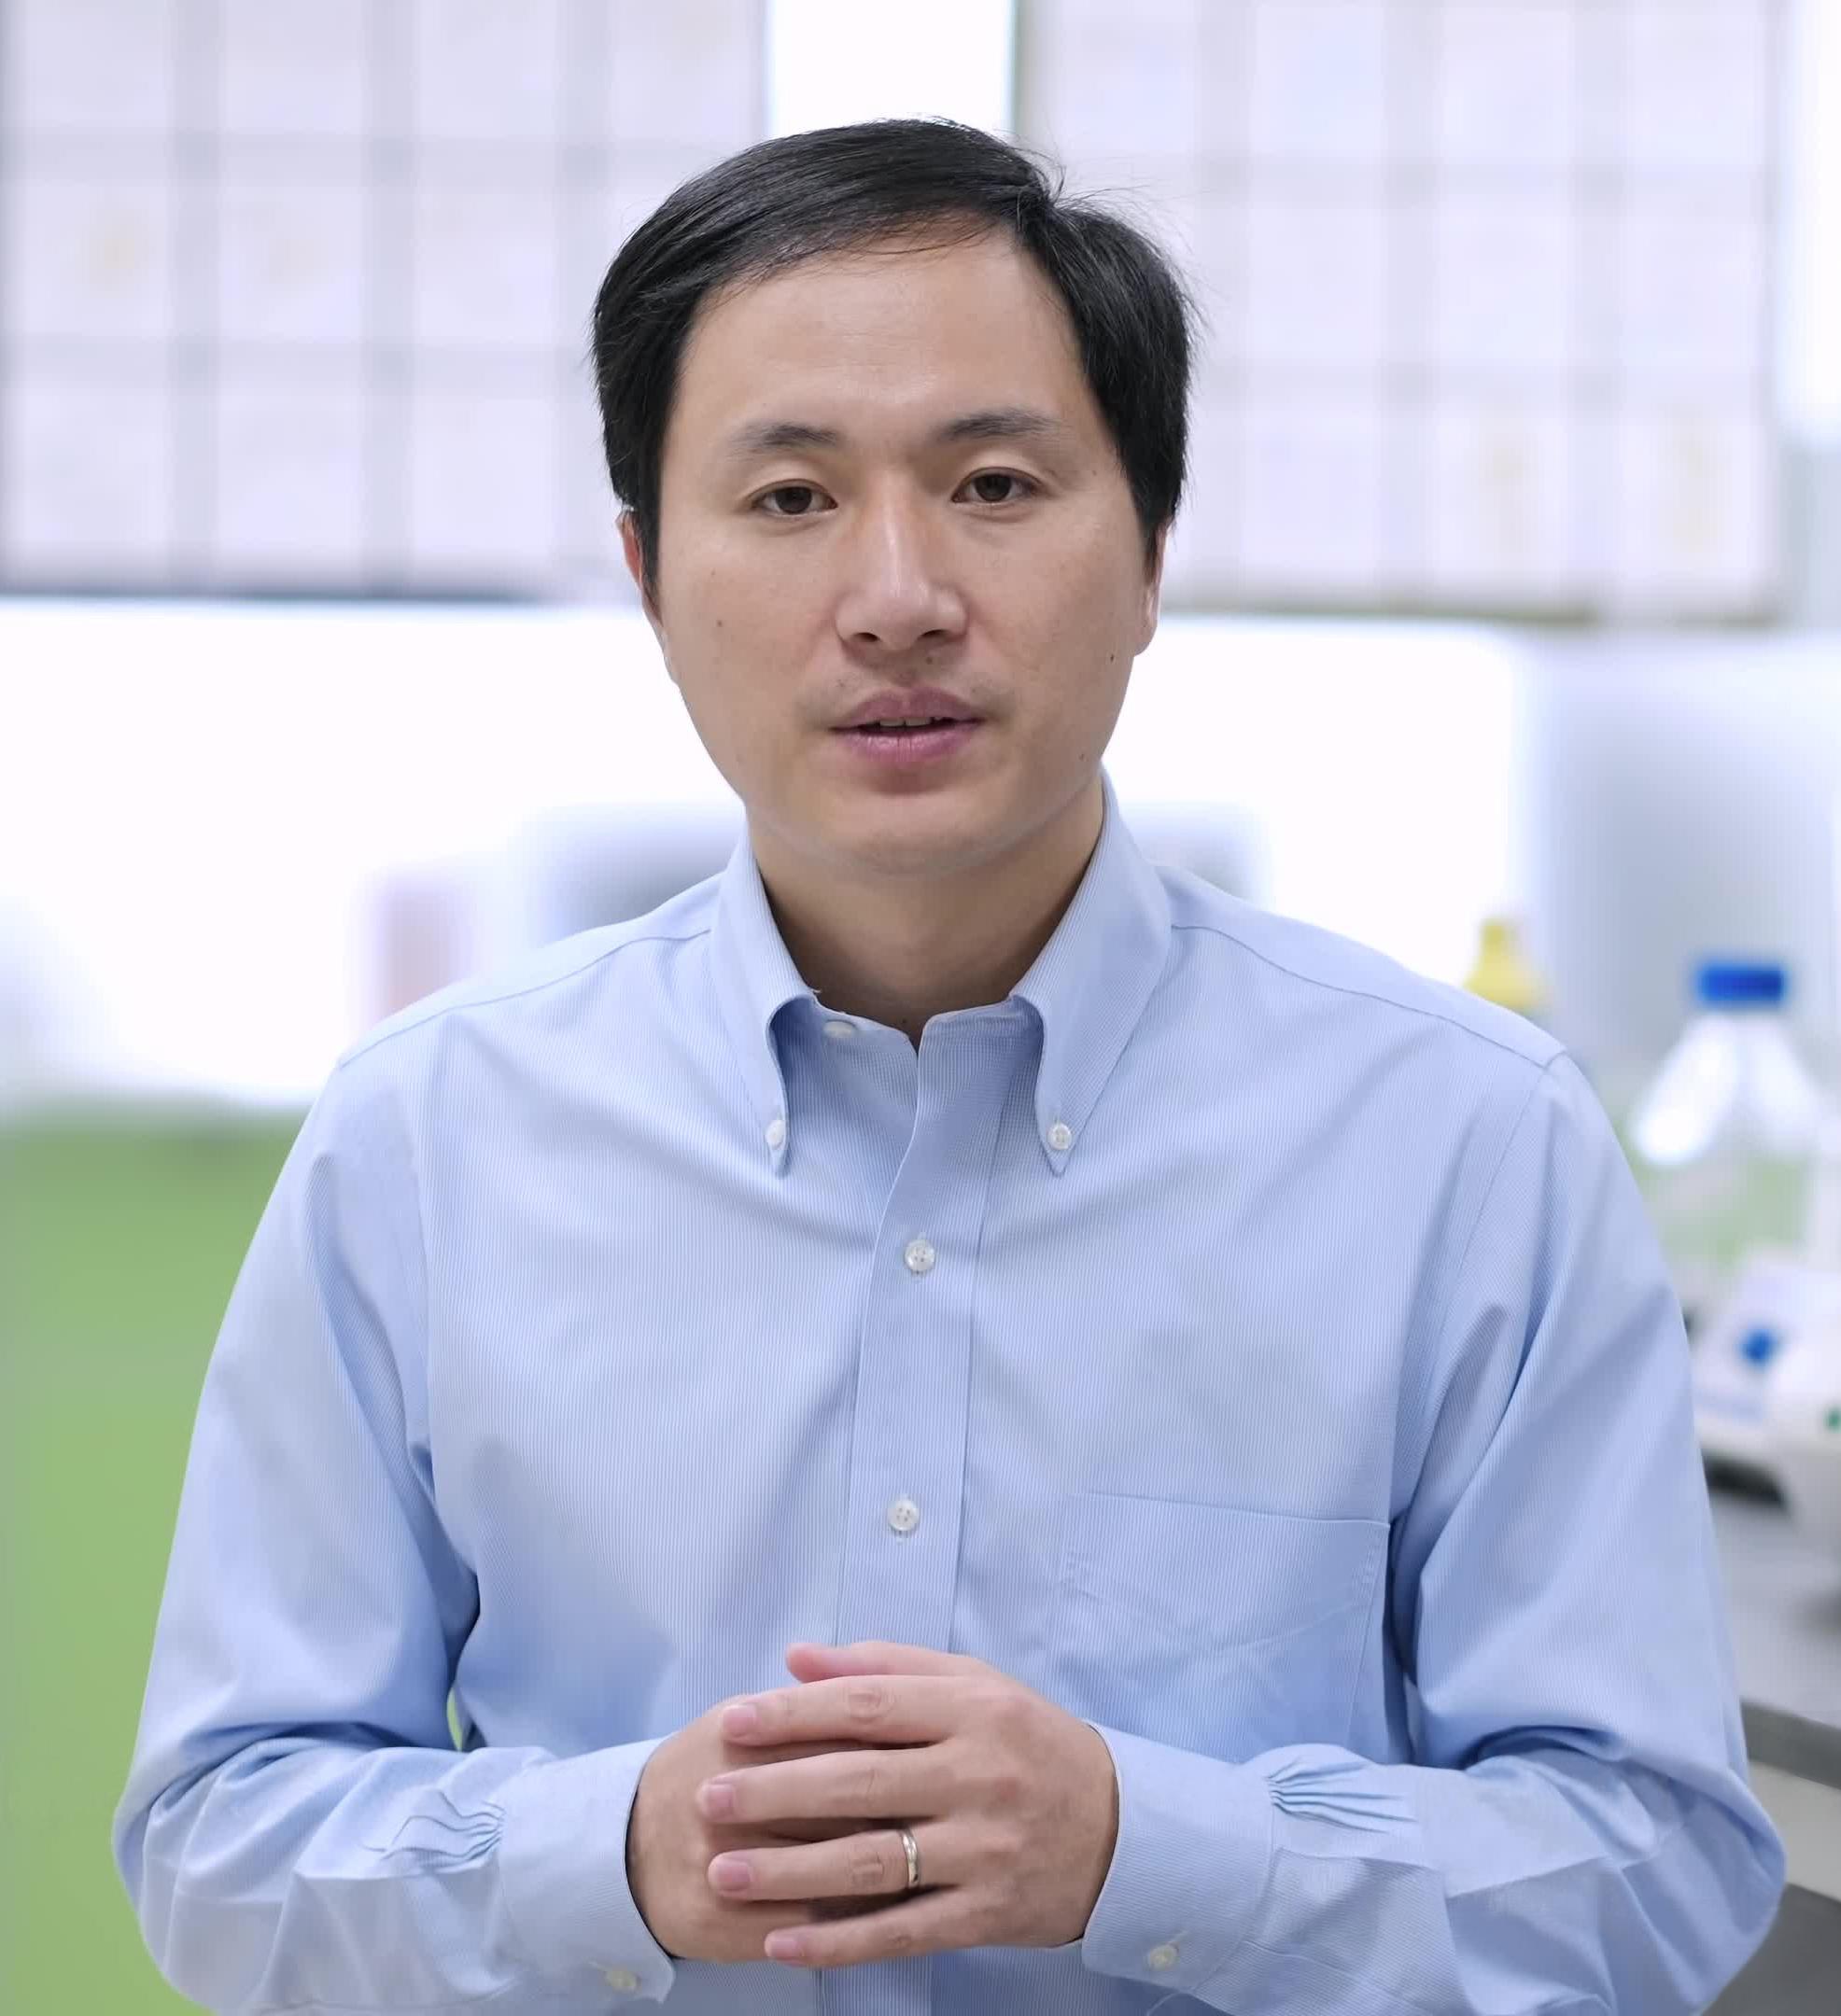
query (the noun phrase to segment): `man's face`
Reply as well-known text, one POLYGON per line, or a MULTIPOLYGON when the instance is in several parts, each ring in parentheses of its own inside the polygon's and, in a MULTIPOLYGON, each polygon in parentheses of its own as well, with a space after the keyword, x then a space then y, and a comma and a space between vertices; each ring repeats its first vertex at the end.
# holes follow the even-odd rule
POLYGON ((1049 284, 1005 238, 991 237, 945 249, 898 245, 813 259, 707 301, 687 343, 664 448, 655 632, 701 740, 747 810, 762 866, 791 862, 857 876, 941 877, 1021 856, 1096 795, 1097 768, 1121 707, 1131 663, 1155 629, 1158 593, 1125 477, 1084 375, 1064 310, 1049 284), (880 689, 944 688, 980 721, 956 750, 919 764, 878 763, 836 726, 880 689))

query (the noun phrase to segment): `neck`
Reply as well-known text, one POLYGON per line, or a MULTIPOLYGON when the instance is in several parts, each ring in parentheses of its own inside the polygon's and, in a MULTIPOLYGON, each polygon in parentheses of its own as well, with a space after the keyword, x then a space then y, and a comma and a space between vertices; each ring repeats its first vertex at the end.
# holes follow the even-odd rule
POLYGON ((787 857, 754 834, 752 840, 771 910, 795 968, 826 1007, 900 1029, 917 1047, 932 1015, 1004 1001, 1031 967, 1061 920, 1087 869, 1103 821, 1103 796, 1099 779, 1012 856, 933 877, 838 874, 830 865, 787 857))

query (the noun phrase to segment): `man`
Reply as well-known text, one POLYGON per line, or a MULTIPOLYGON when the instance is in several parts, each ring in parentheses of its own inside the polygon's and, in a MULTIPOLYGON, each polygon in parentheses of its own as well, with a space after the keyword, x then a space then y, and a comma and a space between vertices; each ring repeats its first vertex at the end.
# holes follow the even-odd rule
POLYGON ((205 1384, 116 1855, 158 1965, 212 2009, 597 2011, 646 1997, 685 2011, 1119 2011, 1194 2006, 1263 2016, 1697 2010, 1762 1939, 1784 1880, 1779 1842, 1750 1793, 1677 1310, 1614 1140, 1573 1064, 1538 1029, 1322 932, 1256 911, 1136 851, 1100 760, 1156 616, 1162 552, 1183 479, 1188 347, 1183 291, 1142 236, 1060 196, 1007 145, 945 123, 890 123, 768 142, 680 189, 620 251, 597 302, 596 359, 625 549, 672 679, 749 823, 726 871, 636 921, 587 933, 396 1015, 343 1057, 293 1148, 238 1280, 205 1384))

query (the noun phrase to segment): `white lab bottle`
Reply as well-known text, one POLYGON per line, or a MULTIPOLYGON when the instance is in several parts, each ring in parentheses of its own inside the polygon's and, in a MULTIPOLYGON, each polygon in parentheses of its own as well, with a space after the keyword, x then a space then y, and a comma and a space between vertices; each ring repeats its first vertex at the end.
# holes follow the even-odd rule
POLYGON ((1696 1012, 1632 1113, 1627 1133, 1633 1161, 1691 1330, 1724 1296, 1746 1255, 1761 1249, 1798 1249, 1803 1242, 1810 1201, 1810 1175, 1826 1103, 1792 1045, 1785 1025, 1786 971, 1780 964, 1708 959, 1695 973, 1696 1012))
POLYGON ((1767 1467, 1799 1525, 1841 1563, 1841 1114, 1831 1114, 1820 1131, 1805 1256, 1807 1270, 1801 1308, 1785 1323, 1781 1348, 1772 1352, 1764 1381, 1763 1417, 1767 1467))

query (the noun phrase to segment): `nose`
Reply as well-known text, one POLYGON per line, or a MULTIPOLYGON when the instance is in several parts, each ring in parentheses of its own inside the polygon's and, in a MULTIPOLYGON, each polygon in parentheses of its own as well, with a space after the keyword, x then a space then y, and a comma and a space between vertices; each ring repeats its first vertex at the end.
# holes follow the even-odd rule
POLYGON ((840 554, 844 573, 836 608, 836 627, 847 643, 892 655, 956 637, 964 630, 965 611, 962 595, 952 582, 928 518, 928 501, 892 486, 862 500, 840 554))

